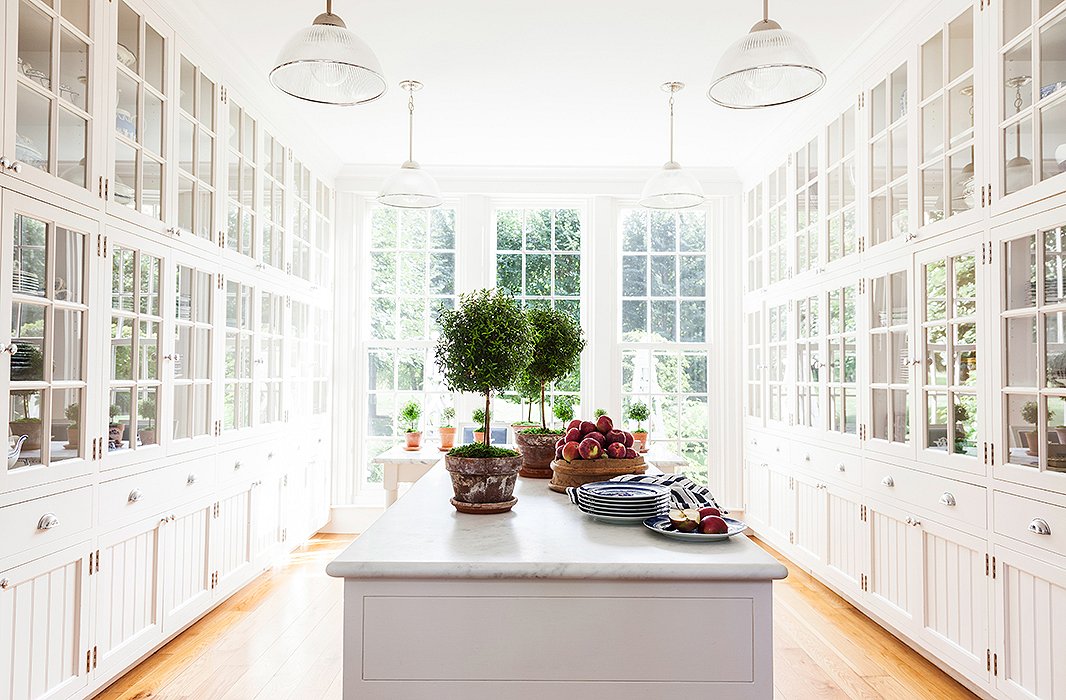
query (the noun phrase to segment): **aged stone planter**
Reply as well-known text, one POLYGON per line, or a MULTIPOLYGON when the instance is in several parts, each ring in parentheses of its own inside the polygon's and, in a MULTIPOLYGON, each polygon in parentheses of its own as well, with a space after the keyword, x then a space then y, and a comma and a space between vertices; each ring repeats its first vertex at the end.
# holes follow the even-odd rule
POLYGON ((451 499, 451 504, 461 513, 481 514, 503 513, 510 510, 517 501, 513 492, 518 473, 522 465, 522 456, 487 458, 455 457, 448 454, 445 458, 446 468, 451 477, 455 497, 451 499))
POLYGON ((551 478, 553 474, 551 466, 556 451, 555 444, 563 436, 559 434, 526 434, 519 431, 516 435, 517 447, 522 456, 523 464, 519 475, 529 478, 551 478))

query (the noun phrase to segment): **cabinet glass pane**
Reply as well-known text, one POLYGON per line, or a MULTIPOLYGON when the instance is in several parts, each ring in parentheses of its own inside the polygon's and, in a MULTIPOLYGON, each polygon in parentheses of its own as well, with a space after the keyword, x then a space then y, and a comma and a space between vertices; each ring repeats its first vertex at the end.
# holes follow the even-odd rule
POLYGON ((65 28, 60 31, 60 57, 58 94, 64 100, 83 111, 87 108, 87 97, 90 85, 89 47, 86 42, 65 28))
MULTIPOLYGON (((1066 101, 1059 99, 1053 103, 1040 109, 1041 149, 1041 179, 1045 180, 1066 171, 1066 101)), ((1062 22, 1061 25, 1066 29, 1066 22, 1062 22)), ((1062 52, 1066 55, 1066 45, 1062 52)), ((1064 60, 1061 64, 1066 65, 1064 60)))
POLYGON ((176 270, 175 345, 172 363, 174 379, 174 438, 181 439, 211 434, 210 387, 212 379, 211 359, 213 275, 180 264, 176 270))
POLYGON ((50 133, 51 125, 51 101, 38 91, 19 83, 17 90, 16 121, 16 158, 24 164, 47 171, 50 167, 51 151, 50 133))
POLYGON ((943 54, 944 50, 943 43, 943 34, 939 32, 921 46, 921 62, 922 66, 921 79, 921 92, 923 100, 931 96, 941 89, 944 81, 943 74, 943 54))
POLYGON ((64 180, 83 188, 87 186, 87 174, 85 166, 87 155, 87 145, 89 124, 86 119, 64 108, 58 108, 58 119, 57 174, 64 180))

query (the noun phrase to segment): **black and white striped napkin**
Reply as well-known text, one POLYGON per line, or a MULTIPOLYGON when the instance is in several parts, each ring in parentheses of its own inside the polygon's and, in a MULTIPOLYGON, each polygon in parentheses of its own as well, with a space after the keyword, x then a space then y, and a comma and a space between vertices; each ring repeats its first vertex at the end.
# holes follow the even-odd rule
MULTIPOLYGON (((723 515, 728 512, 718 504, 709 490, 701 485, 682 475, 662 474, 657 475, 638 474, 615 477, 611 481, 633 482, 658 484, 669 487, 671 491, 671 507, 676 509, 695 508, 707 506, 712 506, 719 509, 723 515)), ((577 487, 568 487, 566 491, 572 503, 577 504, 577 487)))

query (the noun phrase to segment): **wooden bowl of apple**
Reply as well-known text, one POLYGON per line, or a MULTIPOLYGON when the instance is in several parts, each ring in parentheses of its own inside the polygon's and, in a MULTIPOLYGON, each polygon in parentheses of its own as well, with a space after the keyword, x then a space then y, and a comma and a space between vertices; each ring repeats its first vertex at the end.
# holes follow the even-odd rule
POLYGON ((632 433, 615 429, 611 418, 605 415, 599 417, 595 423, 576 419, 570 422, 563 437, 557 441, 555 459, 552 463, 553 475, 548 487, 557 492, 565 492, 566 487, 575 487, 586 483, 608 480, 614 477, 629 474, 643 474, 647 468, 643 458, 633 447, 634 441, 632 433))

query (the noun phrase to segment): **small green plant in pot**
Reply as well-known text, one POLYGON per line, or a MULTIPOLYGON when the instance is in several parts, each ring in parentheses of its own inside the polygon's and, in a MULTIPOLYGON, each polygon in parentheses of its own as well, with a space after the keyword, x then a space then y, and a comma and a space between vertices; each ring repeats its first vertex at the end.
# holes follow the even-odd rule
POLYGON ((406 445, 405 449, 409 451, 416 451, 420 449, 421 435, 419 428, 419 423, 421 416, 421 406, 417 401, 409 400, 403 407, 399 416, 399 419, 404 429, 406 440, 406 445))
POLYGON ((555 398, 553 405, 553 414, 558 421, 565 427, 574 419, 574 399, 570 396, 566 395, 562 395, 555 398))
POLYGON ((539 425, 532 417, 533 407, 538 401, 540 394, 540 387, 538 382, 527 370, 523 370, 512 387, 513 399, 520 403, 521 410, 524 418, 511 424, 513 430, 516 435, 524 429, 539 425))
MULTIPOLYGON (((1039 456, 1039 432, 1037 426, 1040 418, 1039 413, 1039 407, 1037 401, 1031 401, 1024 403, 1021 409, 1021 418, 1035 429, 1021 432, 1026 442, 1027 452, 1030 456, 1039 456)), ((1050 419, 1051 414, 1048 410, 1045 418, 1050 419)))
POLYGON ((67 440, 66 449, 77 450, 80 444, 80 424, 81 410, 79 402, 75 402, 66 406, 64 410, 64 416, 68 422, 67 431, 67 440))
POLYGON ((27 450, 41 450, 43 437, 42 430, 42 422, 40 418, 30 416, 34 409, 31 404, 31 397, 34 391, 12 391, 11 396, 11 417, 9 421, 9 430, 12 435, 27 438, 23 441, 23 448, 27 450))
POLYGON ((625 415, 628 420, 636 423, 636 429, 631 431, 635 441, 639 441, 641 446, 639 452, 648 452, 648 435, 643 426, 644 422, 649 420, 650 416, 650 411, 646 403, 640 402, 636 402, 629 405, 625 415))
POLYGON ((474 443, 487 443, 486 438, 487 433, 485 420, 486 416, 484 409, 474 409, 471 415, 471 420, 475 423, 475 428, 473 432, 474 443))
POLYGON ((440 441, 440 450, 445 452, 451 449, 454 445, 454 441, 456 430, 454 425, 455 413, 455 409, 450 406, 444 409, 441 414, 441 423, 439 427, 440 441))
POLYGON ((509 511, 517 501, 512 494, 522 460, 518 452, 491 446, 491 402, 493 394, 506 391, 513 386, 520 372, 526 367, 532 348, 531 334, 526 316, 513 297, 497 290, 481 290, 461 296, 459 305, 454 310, 442 309, 438 317, 440 336, 435 349, 435 361, 449 390, 456 392, 476 392, 484 397, 483 420, 474 420, 484 427, 484 441, 453 448, 445 455, 446 468, 450 474, 455 495, 450 501, 456 509, 465 513, 499 513, 509 511))
POLYGON ((576 369, 580 355, 585 346, 582 329, 570 316, 558 310, 536 308, 526 311, 533 342, 529 363, 525 372, 537 385, 540 405, 541 426, 520 431, 515 438, 524 461, 521 476, 533 478, 552 478, 552 464, 563 430, 548 426, 546 392, 549 384, 561 380, 576 369))

